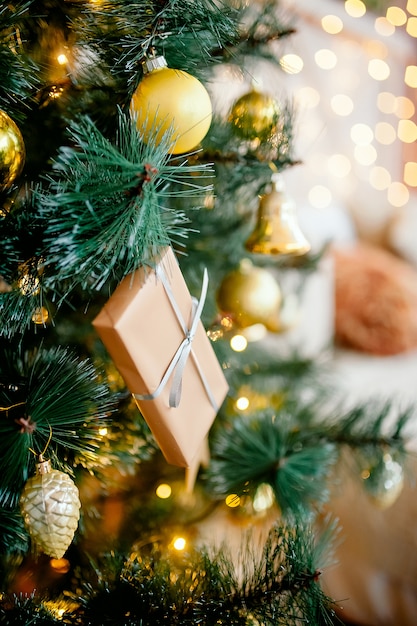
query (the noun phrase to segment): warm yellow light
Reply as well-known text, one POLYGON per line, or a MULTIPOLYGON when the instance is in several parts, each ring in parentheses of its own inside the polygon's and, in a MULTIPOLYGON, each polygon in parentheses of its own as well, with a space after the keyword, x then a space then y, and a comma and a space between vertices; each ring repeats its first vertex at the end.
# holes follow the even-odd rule
POLYGON ((298 105, 304 108, 314 108, 319 104, 320 100, 320 94, 318 90, 312 87, 305 86, 296 91, 295 97, 297 101, 298 105))
POLYGON ((411 120, 400 120, 398 124, 398 130, 397 132, 399 139, 405 143, 412 143, 417 140, 417 125, 411 120))
POLYGON ((393 182, 388 189, 387 197, 390 204, 395 207, 400 207, 406 205, 409 200, 409 192, 406 186, 402 183, 398 182, 393 182))
POLYGON ((177 537, 173 542, 173 547, 178 551, 183 551, 186 545, 186 540, 182 537, 177 537))
POLYGON ((326 49, 321 49, 316 52, 314 56, 316 64, 322 69, 329 70, 334 68, 337 64, 338 60, 336 54, 332 50, 326 49))
POLYGON ((165 483, 160 483, 157 488, 155 492, 158 497, 162 499, 167 499, 171 496, 172 492, 172 489, 170 485, 165 483))
POLYGON ((280 64, 282 68, 286 73, 291 74, 297 74, 301 72, 304 66, 304 62, 300 56, 295 54, 290 53, 282 56, 280 60, 280 64))
POLYGON ((242 335, 235 335, 231 338, 230 343, 230 345, 233 350, 237 352, 241 352, 245 350, 247 346, 247 338, 242 335))
POLYGON ((374 26, 377 33, 382 36, 392 36, 395 32, 395 27, 384 17, 378 17, 375 21, 375 22, 374 26))
POLYGON ((225 499, 225 503, 228 507, 233 508, 237 508, 240 504, 240 497, 236 494, 229 494, 225 499))
POLYGON ((404 167, 404 182, 410 186, 417 187, 417 163, 415 162, 407 162, 404 167))
POLYGON ((104 437, 105 436, 107 435, 108 431, 107 427, 103 427, 99 428, 99 434, 104 437))
POLYGON ((238 398, 236 402, 236 407, 237 409, 242 411, 246 410, 249 406, 249 400, 247 397, 241 396, 243 397, 238 398))
POLYGON ((321 23, 323 30, 329 34, 337 34, 341 32, 343 28, 343 22, 341 18, 335 15, 330 14, 325 16, 321 19, 321 23))
POLYGON ((52 558, 51 560, 50 558, 49 564, 56 572, 60 574, 64 574, 68 572, 69 571, 71 566, 70 561, 64 558, 56 559, 52 558))
POLYGON ((387 114, 391 114, 395 112, 396 106, 396 97, 393 93, 387 92, 380 92, 377 97, 377 106, 380 111, 387 114))
POLYGON ((404 80, 407 85, 411 87, 416 88, 417 86, 417 66, 415 65, 411 65, 406 68, 405 72, 405 76, 404 80))
POLYGON ((368 166, 372 164, 376 161, 377 157, 377 151, 373 146, 368 144, 369 145, 359 145, 355 146, 354 152, 354 156, 357 162, 362 165, 368 166))
POLYGON ((376 166, 371 169, 369 176, 369 181, 371 185, 374 189, 380 190, 384 190, 388 188, 391 183, 391 176, 389 172, 386 168, 380 166, 376 166))
POLYGON ((368 72, 370 76, 376 80, 386 80, 390 74, 390 70, 389 66, 386 62, 381 59, 371 59, 368 64, 368 72))
POLYGON ((416 15, 417 17, 417 0, 408 0, 407 5, 407 11, 412 15, 416 15))
POLYGON ((316 185, 309 190, 308 197, 309 201, 312 206, 319 209, 324 208, 330 205, 332 200, 332 195, 329 189, 322 185, 316 185))
POLYGON ((57 60, 60 65, 64 65, 68 63, 68 59, 66 55, 63 53, 58 55, 57 60))
POLYGON ((272 487, 266 483, 262 483, 258 488, 255 494, 253 501, 253 507, 256 512, 260 513, 267 510, 272 507, 275 501, 275 496, 272 487))
POLYGON ((407 20, 407 16, 405 12, 400 7, 394 6, 389 6, 386 12, 386 18, 392 25, 397 26, 401 26, 405 24, 407 20))
POLYGON ((375 127, 375 137, 377 141, 381 144, 385 145, 389 145, 393 143, 397 138, 397 134, 395 128, 390 124, 386 122, 378 122, 375 127))
POLYGON ((49 318, 49 313, 47 308, 42 306, 41 307, 37 307, 34 311, 31 318, 34 323, 38 325, 43 325, 47 323, 49 318))
POLYGON ((413 117, 415 112, 415 106, 411 99, 407 97, 399 96, 396 100, 396 108, 395 112, 396 116, 402 119, 408 119, 413 117))
POLYGON ((417 37, 417 17, 409 17, 407 23, 406 30, 409 35, 413 37, 417 37))
POLYGON ((346 13, 352 17, 362 17, 366 12, 366 6, 362 0, 345 0, 345 9, 346 13))
POLYGON ((340 178, 344 178, 350 173, 351 169, 351 163, 349 159, 345 155, 341 154, 333 154, 328 160, 327 166, 330 173, 334 176, 340 178))
POLYGON ((335 114, 342 116, 347 116, 351 114, 354 108, 354 104, 352 99, 348 96, 344 94, 336 94, 331 98, 330 105, 335 114))
POLYGON ((358 145, 366 145, 370 144, 373 140, 374 136, 372 129, 366 124, 362 123, 358 123, 351 127, 350 136, 353 142, 358 145))

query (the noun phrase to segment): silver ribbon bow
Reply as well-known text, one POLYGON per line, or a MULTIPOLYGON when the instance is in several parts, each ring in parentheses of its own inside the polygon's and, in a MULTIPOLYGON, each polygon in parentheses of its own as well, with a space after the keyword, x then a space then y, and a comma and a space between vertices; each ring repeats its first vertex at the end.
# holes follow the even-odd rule
POLYGON ((169 405, 172 409, 178 407, 180 403, 182 390, 182 382, 185 366, 191 354, 208 397, 216 413, 219 408, 210 389, 207 381, 195 355, 192 349, 192 344, 201 316, 207 294, 208 282, 208 276, 207 269, 204 270, 201 293, 199 301, 192 297, 192 303, 191 324, 189 330, 187 327, 176 301, 170 284, 161 266, 157 266, 156 271, 157 277, 161 280, 171 305, 184 333, 184 338, 180 344, 162 378, 158 386, 154 392, 150 394, 134 394, 134 397, 139 400, 152 400, 158 397, 165 387, 172 374, 173 376, 169 397, 169 405))

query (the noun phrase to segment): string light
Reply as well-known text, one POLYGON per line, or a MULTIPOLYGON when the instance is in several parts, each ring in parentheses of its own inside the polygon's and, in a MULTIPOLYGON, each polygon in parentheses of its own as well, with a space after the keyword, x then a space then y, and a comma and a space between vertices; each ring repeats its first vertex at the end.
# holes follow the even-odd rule
POLYGON ((247 397, 241 396, 243 397, 238 398, 235 404, 236 408, 241 411, 245 411, 249 406, 249 400, 247 397))
POLYGON ((236 352, 240 352, 244 351, 247 347, 248 342, 246 338, 242 335, 238 334, 232 337, 230 341, 230 345, 232 349, 236 352))
POLYGON ((167 499, 171 496, 172 492, 172 489, 170 485, 165 483, 160 483, 156 489, 156 495, 161 499, 167 499))
POLYGON ((329 14, 323 17, 321 21, 321 25, 324 31, 330 34, 336 34, 340 33, 343 29, 343 22, 339 16, 329 14))
POLYGON ((225 499, 225 504, 230 508, 236 508, 240 506, 241 499, 240 498, 237 494, 229 494, 225 499))
POLYGON ((404 167, 404 182, 410 186, 415 187, 417 187, 417 163, 415 162, 407 162, 404 167))
POLYGON ((185 549, 187 543, 185 538, 181 537, 177 537, 173 540, 172 544, 174 548, 178 551, 181 551, 185 549))
POLYGON ((289 74, 297 74, 301 72, 304 66, 304 62, 300 56, 295 54, 286 54, 281 57, 280 61, 280 65, 285 72, 289 74))
POLYGON ((366 12, 366 6, 362 0, 345 0, 345 9, 346 13, 352 17, 358 18, 363 16, 366 12))

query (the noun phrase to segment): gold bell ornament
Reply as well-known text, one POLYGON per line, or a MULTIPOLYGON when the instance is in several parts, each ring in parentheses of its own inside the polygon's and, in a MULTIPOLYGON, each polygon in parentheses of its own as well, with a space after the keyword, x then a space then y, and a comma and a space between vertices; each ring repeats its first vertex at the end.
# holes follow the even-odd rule
POLYGON ((169 68, 164 56, 154 56, 146 59, 142 64, 144 75, 132 97, 131 104, 131 111, 136 117, 138 129, 143 133, 143 138, 146 144, 152 139, 158 146, 165 132, 172 132, 172 145, 168 152, 175 155, 191 151, 198 146, 209 130, 212 118, 212 105, 208 92, 200 81, 185 71, 169 68))
POLYGON ((78 489, 73 481, 66 473, 51 468, 50 460, 45 460, 41 454, 38 459, 35 476, 28 479, 21 494, 20 506, 26 527, 35 545, 46 554, 57 559, 62 558, 72 541, 78 525, 80 506, 79 494, 78 489))
POLYGON ((274 173, 271 178, 272 188, 269 192, 260 197, 257 220, 254 230, 245 243, 245 248, 252 253, 275 255, 292 255, 296 256, 306 254, 311 247, 301 230, 297 221, 295 204, 286 194, 283 179, 278 173, 274 173))
POLYGON ((272 96, 261 92, 253 87, 250 91, 236 100, 232 107, 228 118, 237 136, 245 140, 251 141, 256 140, 260 142, 267 141, 277 128, 280 116, 280 112, 278 104, 272 96))
POLYGON ((238 268, 226 275, 222 281, 217 293, 217 303, 221 312, 225 315, 230 316, 237 326, 244 328, 257 324, 263 324, 269 331, 278 332, 280 325, 279 315, 282 299, 280 286, 268 270, 254 266, 249 259, 243 259, 238 268))
POLYGON ((16 123, 4 111, 0 110, 0 191, 2 192, 10 188, 13 183, 21 173, 24 166, 26 155, 25 147, 22 135, 16 123))

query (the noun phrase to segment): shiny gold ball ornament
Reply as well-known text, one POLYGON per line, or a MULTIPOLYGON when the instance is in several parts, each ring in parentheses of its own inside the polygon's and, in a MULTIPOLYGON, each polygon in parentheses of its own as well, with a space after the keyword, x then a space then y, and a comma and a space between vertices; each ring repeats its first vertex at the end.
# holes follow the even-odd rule
POLYGON ((251 89, 250 91, 239 98, 232 106, 229 116, 229 120, 237 136, 248 141, 258 140, 261 142, 268 140, 277 128, 280 116, 280 111, 277 101, 269 95, 262 93, 255 89, 251 89))
POLYGON ((10 188, 13 183, 21 173, 24 166, 26 155, 25 147, 22 135, 18 127, 8 114, 0 109, 0 191, 2 192, 10 188))
POLYGON ((365 489, 372 502, 380 509, 385 509, 393 505, 399 496, 403 489, 404 483, 404 473, 402 465, 394 460, 390 454, 386 453, 374 466, 362 473, 365 489))
POLYGON ((146 144, 152 139, 158 146, 164 133, 172 132, 172 145, 168 152, 175 155, 189 152, 196 148, 206 135, 209 129, 212 118, 212 105, 208 92, 200 81, 185 71, 168 68, 164 56, 147 59, 143 64, 144 76, 133 95, 131 102, 131 111, 136 117, 138 129, 143 133, 143 138, 146 144))
POLYGON ((40 455, 36 468, 36 474, 27 480, 20 498, 20 506, 26 527, 35 545, 46 554, 57 559, 62 558, 72 541, 78 525, 80 506, 79 493, 75 484, 69 476, 63 472, 51 468, 50 461, 45 459, 40 455))
POLYGON ((256 324, 263 324, 269 331, 276 332, 280 329, 279 315, 282 298, 280 286, 268 270, 253 265, 249 259, 243 259, 238 268, 225 276, 217 293, 217 303, 222 313, 231 317, 237 326, 244 328, 256 324))

